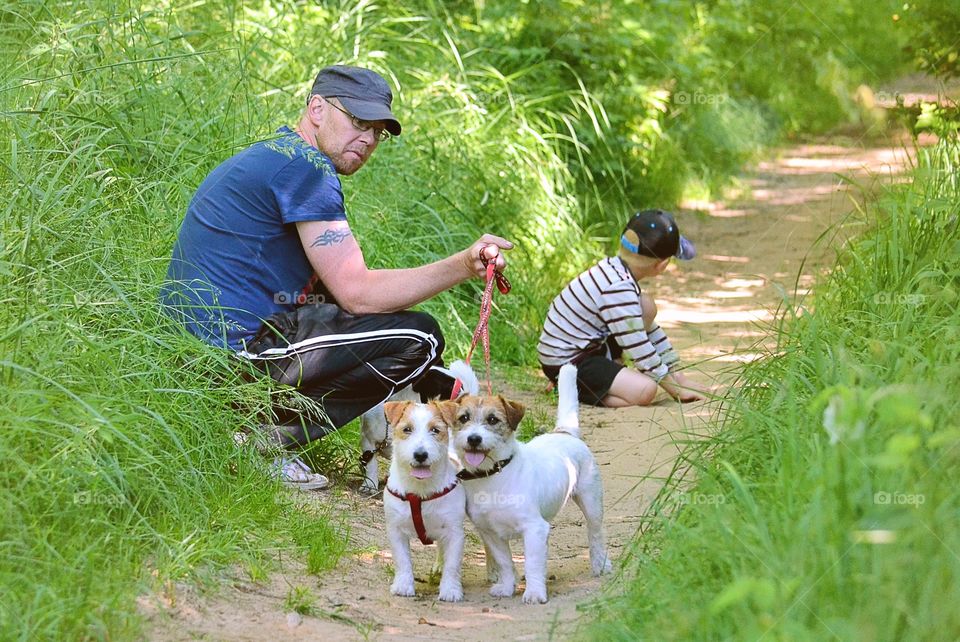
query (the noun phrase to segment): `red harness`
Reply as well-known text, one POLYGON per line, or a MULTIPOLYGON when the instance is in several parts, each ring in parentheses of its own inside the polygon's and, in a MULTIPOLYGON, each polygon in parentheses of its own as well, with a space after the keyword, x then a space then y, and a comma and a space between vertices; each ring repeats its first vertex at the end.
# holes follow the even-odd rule
POLYGON ((401 494, 388 487, 385 489, 392 495, 410 504, 411 515, 418 538, 425 546, 434 543, 427 535, 424 524, 421 508, 421 503, 445 496, 459 485, 459 480, 455 480, 452 484, 444 489, 428 497, 423 498, 413 493, 401 494))

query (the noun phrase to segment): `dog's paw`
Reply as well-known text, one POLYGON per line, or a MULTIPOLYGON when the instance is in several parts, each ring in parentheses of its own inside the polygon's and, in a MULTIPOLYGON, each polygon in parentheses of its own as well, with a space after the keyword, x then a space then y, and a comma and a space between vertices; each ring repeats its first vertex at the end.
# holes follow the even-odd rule
POLYGON ((513 583, 505 584, 507 583, 496 583, 490 589, 489 594, 494 597, 512 597, 514 593, 515 588, 513 583))
POLYGON ((528 604, 542 604, 548 601, 545 587, 528 587, 523 594, 522 599, 523 603, 528 604))
POLYGON ((592 566, 593 575, 598 576, 605 574, 611 573, 613 569, 612 563, 608 557, 605 555, 599 560, 593 561, 592 566))
POLYGON ((447 602, 458 602, 463 600, 463 592, 461 584, 457 583, 451 583, 448 587, 441 584, 439 592, 439 600, 447 602))
POLYGON ((396 577, 391 587, 391 593, 394 595, 406 597, 411 597, 415 596, 414 580, 413 577, 396 577))

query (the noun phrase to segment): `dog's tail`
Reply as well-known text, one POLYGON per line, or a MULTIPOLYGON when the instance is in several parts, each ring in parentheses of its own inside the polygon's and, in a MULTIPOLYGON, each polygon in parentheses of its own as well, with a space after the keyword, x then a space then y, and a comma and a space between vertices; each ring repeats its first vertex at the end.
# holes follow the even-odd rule
POLYGON ((572 364, 566 364, 561 369, 558 376, 558 393, 559 399, 555 432, 565 432, 580 439, 580 429, 578 412, 579 406, 577 383, 577 368, 572 364))
POLYGON ((461 381, 463 393, 471 395, 478 395, 480 388, 478 379, 471 366, 462 360, 456 360, 450 365, 449 370, 452 375, 461 381))

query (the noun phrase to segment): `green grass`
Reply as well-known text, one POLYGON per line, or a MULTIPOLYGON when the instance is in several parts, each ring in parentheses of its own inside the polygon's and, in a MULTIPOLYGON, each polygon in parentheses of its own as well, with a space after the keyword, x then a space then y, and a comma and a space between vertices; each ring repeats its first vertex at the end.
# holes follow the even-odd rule
MULTIPOLYGON (((893 42, 881 2, 826 30, 806 12, 801 27, 775 21, 776 5, 749 14, 749 29, 738 31, 739 1, 693 7, 667 3, 552 3, 556 21, 539 20, 540 8, 509 2, 302 3, 293 0, 142 3, 136 0, 0 1, 0 377, 0 511, 0 639, 133 639, 141 633, 134 598, 173 579, 210 577, 235 564, 257 580, 268 575, 278 543, 302 556, 312 573, 330 569, 341 555, 349 524, 324 514, 305 514, 263 473, 261 457, 233 446, 232 433, 264 421, 274 389, 265 382, 245 383, 228 357, 178 333, 156 308, 156 295, 187 202, 206 174, 225 158, 297 117, 311 78, 321 64, 344 62, 371 66, 392 79, 405 136, 382 146, 364 171, 343 182, 351 221, 371 266, 407 266, 443 257, 490 229, 518 242, 509 267, 515 292, 497 299, 492 323, 496 360, 530 366, 543 312, 560 286, 607 250, 627 213, 642 206, 670 206, 691 185, 720 186, 762 146, 800 127, 809 109, 820 128, 850 116, 837 106, 869 67, 877 79, 899 69, 896 48, 869 47, 870 38, 893 42), (744 62, 742 37, 751 30, 776 34, 778 48, 756 47, 744 62), (730 97, 723 102, 680 104, 676 92, 730 97)), ((476 317, 479 287, 473 282, 422 306, 441 319, 452 356, 464 355, 476 317)), ((313 456, 319 468, 344 480, 354 471, 357 437, 354 426, 325 441, 313 456)), ((808 0, 807 8, 849 11, 857 2, 808 0)))
POLYGON ((960 427, 958 423, 960 364, 960 232, 956 213, 960 207, 960 145, 955 140, 921 152, 913 184, 891 189, 859 213, 870 231, 840 252, 836 268, 815 287, 813 300, 801 303, 797 315, 781 318, 775 354, 745 368, 736 392, 726 401, 726 418, 717 436, 689 446, 684 457, 695 469, 695 485, 680 492, 675 478, 660 495, 634 544, 622 587, 625 594, 603 601, 587 637, 607 639, 694 640, 719 639, 756 640, 945 640, 960 637, 960 615, 950 606, 960 601, 960 535, 954 525, 960 512, 960 427), (711 501, 682 501, 687 496, 711 501))
POLYGON ((301 615, 312 615, 315 611, 315 605, 316 599, 308 587, 300 586, 293 586, 289 591, 284 601, 284 611, 297 613, 301 615))

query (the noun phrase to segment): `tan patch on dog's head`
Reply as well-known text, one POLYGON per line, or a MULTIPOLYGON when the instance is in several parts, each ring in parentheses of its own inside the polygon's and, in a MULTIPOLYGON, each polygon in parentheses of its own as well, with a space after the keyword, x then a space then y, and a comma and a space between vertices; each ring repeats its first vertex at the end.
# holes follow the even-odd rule
POLYGON ((388 402, 384 403, 384 410, 387 422, 391 427, 395 426, 404 414, 414 402, 409 401, 399 401, 395 402, 388 402))
POLYGON ((388 402, 384 404, 384 410, 395 441, 401 441, 412 435, 418 427, 425 426, 436 441, 445 444, 449 441, 448 425, 436 402, 432 402, 425 404, 408 401, 388 402))
POLYGON ((441 411, 448 424, 454 431, 468 425, 479 423, 484 424, 487 429, 502 435, 507 436, 516 429, 525 413, 525 407, 519 402, 509 400, 499 395, 495 396, 478 396, 468 395, 460 398, 457 402, 443 402, 451 405, 444 406, 441 411))
POLYGON ((457 418, 459 414, 460 405, 459 401, 449 400, 444 400, 440 401, 432 402, 438 409, 445 422, 449 427, 453 427, 457 422, 457 418))

